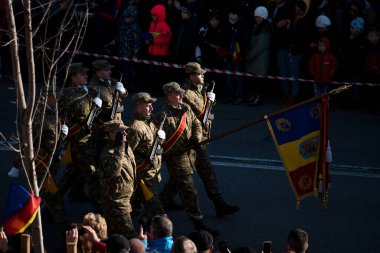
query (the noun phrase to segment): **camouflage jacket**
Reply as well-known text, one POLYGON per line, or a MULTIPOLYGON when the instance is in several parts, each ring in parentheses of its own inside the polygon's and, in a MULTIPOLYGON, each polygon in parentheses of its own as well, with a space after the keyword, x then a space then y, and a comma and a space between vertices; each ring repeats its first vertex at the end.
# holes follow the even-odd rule
POLYGON ((118 146, 117 147, 113 141, 109 141, 109 143, 105 147, 100 157, 100 165, 101 181, 103 193, 108 198, 116 199, 120 199, 129 195, 131 191, 134 187, 134 183, 136 171, 136 165, 133 153, 131 149, 127 144, 118 146))
MULTIPOLYGON (((152 118, 145 118, 139 115, 134 114, 132 123, 129 125, 129 129, 127 131, 128 135, 127 137, 129 145, 133 151, 135 156, 137 166, 142 164, 144 161, 148 161, 150 163, 149 157, 151 152, 152 147, 156 138, 157 128, 152 118)), ((161 155, 156 155, 153 161, 153 173, 157 173, 155 171, 160 169, 161 165, 161 155)), ((152 166, 148 164, 148 168, 151 168, 152 166)))
POLYGON ((199 143, 202 138, 202 127, 200 121, 196 117, 192 111, 189 105, 183 103, 181 109, 175 108, 167 103, 163 107, 158 115, 158 122, 162 121, 162 119, 166 113, 167 118, 164 124, 163 129, 166 134, 166 138, 165 142, 163 146, 167 145, 169 139, 176 131, 180 123, 180 121, 184 113, 186 113, 186 125, 183 133, 179 138, 169 150, 164 149, 164 153, 165 159, 171 160, 174 159, 179 164, 184 164, 184 167, 193 167, 195 158, 193 149, 186 152, 182 151, 188 150, 190 146, 194 143, 199 143))
POLYGON ((93 99, 96 95, 96 90, 88 88, 88 92, 82 87, 76 86, 74 87, 69 87, 64 89, 62 94, 60 95, 58 104, 59 112, 60 117, 62 118, 65 124, 69 127, 69 131, 68 136, 70 138, 81 139, 89 134, 89 133, 85 128, 87 118, 90 113, 93 103, 93 99), (73 135, 69 132, 75 125, 83 125, 82 129, 73 135))
MULTIPOLYGON (((208 86, 207 84, 203 85, 197 85, 189 80, 186 80, 182 87, 185 91, 184 102, 188 104, 191 108, 195 115, 197 116, 201 123, 202 123, 204 113, 202 113, 206 108, 208 99, 207 98, 206 94, 208 86)), ((205 124, 202 124, 203 130, 203 137, 204 139, 209 137, 210 136, 211 126, 211 121, 209 116, 205 124)))
POLYGON ((110 120, 113 98, 115 90, 115 85, 117 81, 117 80, 112 78, 109 80, 104 80, 100 79, 96 76, 94 76, 91 80, 89 84, 90 87, 96 89, 98 94, 98 96, 102 101, 102 109, 100 113, 97 118, 97 119, 102 121, 105 122, 110 120))
MULTIPOLYGON (((36 165, 42 160, 43 163, 48 163, 53 154, 52 153, 55 148, 58 141, 60 130, 60 124, 56 118, 56 111, 53 109, 47 106, 43 116, 43 104, 38 104, 38 107, 35 113, 32 127, 33 135, 34 151, 37 152, 38 150, 38 156, 36 161, 36 165), (39 148, 38 146, 39 138, 41 135, 41 140, 39 148), (41 120, 44 115, 44 121, 41 120)), ((17 168, 22 168, 21 157, 19 152, 13 162, 13 166, 17 168)))

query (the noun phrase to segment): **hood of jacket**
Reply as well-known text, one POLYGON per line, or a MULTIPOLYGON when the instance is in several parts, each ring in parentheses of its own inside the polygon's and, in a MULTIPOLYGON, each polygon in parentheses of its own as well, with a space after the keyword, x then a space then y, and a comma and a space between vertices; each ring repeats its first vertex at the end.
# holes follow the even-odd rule
POLYGON ((156 5, 152 8, 150 13, 153 15, 155 15, 157 18, 157 23, 162 22, 164 22, 166 19, 166 10, 164 5, 160 4, 156 5))

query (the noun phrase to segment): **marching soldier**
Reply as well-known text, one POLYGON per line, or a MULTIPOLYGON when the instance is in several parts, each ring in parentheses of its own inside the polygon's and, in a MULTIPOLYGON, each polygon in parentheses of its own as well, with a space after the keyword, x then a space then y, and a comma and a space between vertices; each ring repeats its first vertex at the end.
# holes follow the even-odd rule
POLYGON ((161 144, 165 139, 165 133, 162 129, 158 129, 154 121, 152 114, 153 108, 152 103, 156 102, 157 98, 153 98, 147 93, 142 92, 134 95, 133 100, 134 111, 132 123, 129 125, 127 138, 129 146, 133 150, 136 162, 138 198, 138 202, 143 203, 147 212, 147 218, 150 219, 157 215, 163 214, 164 211, 157 196, 158 185, 161 180, 161 157, 162 151, 161 144), (147 196, 147 194, 141 186, 145 184, 150 193, 151 196, 147 196))
POLYGON ((168 137, 163 145, 164 151, 164 155, 169 174, 169 179, 160 194, 160 199, 163 204, 170 202, 178 191, 189 217, 194 225, 195 229, 205 230, 216 236, 220 233, 206 226, 203 222, 203 216, 200 209, 199 204, 198 194, 193 181, 193 175, 195 168, 195 151, 189 148, 194 145, 198 146, 202 138, 202 127, 200 122, 196 117, 189 106, 181 101, 185 91, 181 89, 179 83, 171 82, 163 86, 166 102, 158 116, 162 120, 165 114, 167 118, 164 124, 163 129, 168 137))
MULTIPOLYGON (((42 90, 41 98, 37 106, 33 120, 33 124, 32 128, 34 141, 34 150, 38 152, 35 162, 35 168, 37 176, 38 184, 42 186, 40 191, 40 195, 49 213, 52 217, 54 222, 61 231, 66 231, 69 227, 69 222, 66 216, 66 212, 61 194, 59 193, 54 179, 51 172, 58 166, 60 161, 57 157, 60 147, 60 140, 68 134, 68 127, 59 121, 57 111, 56 97, 52 88, 46 89, 45 86, 42 90), (43 107, 46 102, 46 108, 43 107)), ((13 162, 13 166, 8 175, 11 177, 18 177, 20 168, 23 168, 20 153, 18 153, 13 162)))
POLYGON ((78 180, 86 180, 88 184, 90 198, 94 206, 97 207, 100 192, 99 185, 99 176, 96 170, 95 155, 95 146, 91 134, 92 122, 96 116, 96 112, 102 107, 102 100, 96 96, 96 90, 92 89, 87 86, 87 68, 83 67, 82 63, 73 63, 69 69, 69 79, 71 86, 64 89, 63 93, 60 97, 59 104, 59 111, 61 116, 69 127, 69 131, 66 140, 69 146, 67 151, 71 152, 72 162, 65 170, 64 176, 59 183, 60 192, 63 194, 78 180))
POLYGON ((105 130, 108 134, 108 143, 104 148, 100 158, 100 164, 102 191, 101 199, 102 201, 102 210, 107 221, 107 225, 109 229, 109 234, 119 233, 123 235, 129 239, 138 236, 134 228, 130 214, 132 210, 130 200, 134 190, 134 186, 136 170, 136 165, 133 153, 127 142, 126 134, 125 130, 128 128, 119 120, 112 120, 105 123, 105 130))
MULTIPOLYGON (((185 89, 184 100, 191 108, 194 113, 202 123, 202 141, 207 139, 210 137, 210 133, 213 116, 210 112, 211 108, 215 103, 215 94, 211 91, 207 93, 208 85, 204 83, 204 74, 206 71, 202 69, 200 64, 196 62, 190 62, 185 65, 185 70, 186 78, 183 87, 185 89)), ((218 184, 216 174, 209 157, 206 144, 201 146, 196 148, 196 171, 200 176, 205 187, 208 197, 213 201, 217 216, 221 217, 224 215, 230 215, 238 211, 240 207, 228 205, 222 198, 218 188, 218 184)))
POLYGON ((97 158, 101 153, 103 148, 107 143, 107 135, 104 131, 104 122, 106 122, 113 119, 117 119, 121 120, 121 113, 123 110, 122 98, 127 96, 128 94, 122 83, 118 81, 111 77, 113 65, 110 65, 107 60, 97 60, 92 62, 92 66, 94 75, 93 76, 89 83, 89 86, 96 89, 99 97, 102 101, 102 107, 99 113, 96 118, 96 130, 94 134, 97 150, 97 158))

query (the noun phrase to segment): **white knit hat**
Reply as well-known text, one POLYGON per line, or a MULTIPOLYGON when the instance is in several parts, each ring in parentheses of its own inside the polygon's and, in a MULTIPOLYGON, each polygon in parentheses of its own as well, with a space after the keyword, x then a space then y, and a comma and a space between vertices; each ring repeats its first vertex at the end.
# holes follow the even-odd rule
POLYGON ((257 16, 262 18, 266 20, 268 17, 268 11, 264 6, 260 6, 256 8, 254 12, 254 16, 257 16))
POLYGON ((331 25, 331 21, 330 20, 327 16, 323 15, 321 15, 317 17, 315 21, 315 26, 319 28, 325 28, 330 26, 331 25))

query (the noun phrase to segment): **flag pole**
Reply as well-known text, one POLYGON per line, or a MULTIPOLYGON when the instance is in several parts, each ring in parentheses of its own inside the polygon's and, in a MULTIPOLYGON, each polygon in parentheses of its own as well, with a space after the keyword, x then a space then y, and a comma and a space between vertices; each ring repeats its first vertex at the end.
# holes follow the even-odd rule
MULTIPOLYGON (((352 85, 344 85, 330 91, 329 93, 320 95, 321 96, 316 96, 300 102, 291 106, 285 108, 274 112, 255 119, 245 124, 229 130, 215 135, 205 140, 200 142, 199 145, 201 146, 222 138, 236 132, 266 120, 267 119, 291 110, 311 102, 322 98, 331 95, 335 95, 348 90, 348 89, 352 87, 352 85)), ((195 147, 192 144, 190 147, 179 152, 174 154, 171 154, 170 157, 179 155, 195 147)), ((165 156, 164 160, 167 158, 165 156)))
POLYGON ((348 90, 348 89, 352 87, 352 85, 344 85, 342 86, 341 86, 336 89, 331 90, 329 93, 318 96, 313 97, 306 100, 302 101, 301 102, 285 108, 255 119, 245 124, 227 131, 220 133, 205 140, 201 142, 200 141, 200 145, 203 145, 219 139, 236 132, 261 122, 267 119, 291 110, 298 107, 302 106, 311 102, 322 98, 331 95, 335 95, 348 90))

